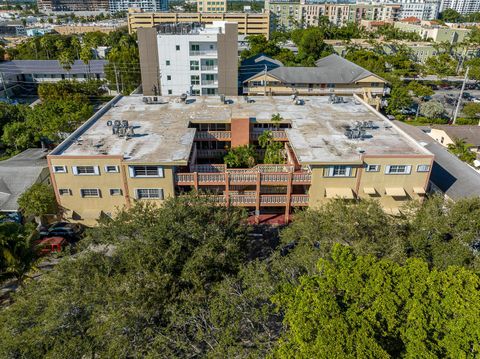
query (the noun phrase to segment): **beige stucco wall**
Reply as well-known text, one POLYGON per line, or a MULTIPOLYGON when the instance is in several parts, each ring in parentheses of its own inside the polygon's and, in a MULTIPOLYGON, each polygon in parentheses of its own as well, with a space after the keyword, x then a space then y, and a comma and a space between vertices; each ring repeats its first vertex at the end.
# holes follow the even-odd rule
MULTIPOLYGON (((414 193, 413 187, 417 187, 427 189, 430 172, 417 172, 417 165, 429 165, 431 170, 433 156, 393 157, 369 157, 365 156, 363 165, 354 165, 351 177, 325 177, 324 175, 326 166, 312 166, 312 183, 309 192, 309 206, 313 207, 317 207, 330 200, 326 195, 326 188, 351 188, 358 198, 363 199, 373 199, 378 200, 384 209, 389 212, 396 212, 409 200, 422 200, 424 196, 414 193), (408 165, 412 166, 410 174, 385 174, 385 165, 408 165), (400 187, 405 189, 407 197, 394 198, 386 195, 385 188, 398 188, 400 187), (377 172, 368 172, 363 168, 367 165, 380 165, 380 170, 377 172), (363 189, 367 187, 372 187, 376 189, 377 195, 372 195, 366 194, 363 189)), ((338 163, 340 166, 345 164, 338 163)))
MULTIPOLYGON (((164 178, 130 178, 128 169, 128 165, 161 165, 156 163, 137 163, 123 162, 120 157, 96 156, 89 158, 70 158, 66 156, 50 156, 49 160, 52 179, 58 202, 64 211, 64 218, 82 223, 86 225, 95 225, 96 221, 101 213, 114 215, 120 209, 127 207, 136 201, 136 188, 162 188, 165 199, 174 195, 173 171, 171 166, 163 166, 164 178), (99 175, 74 175, 72 166, 99 166, 99 175), (99 188, 101 197, 85 198, 81 196, 80 190, 87 188, 99 188), (119 166, 119 173, 107 173, 104 168, 108 165, 119 166), (53 173, 53 166, 67 166, 67 173, 53 173), (71 194, 65 196, 59 196, 59 189, 69 189, 71 194), (122 194, 115 196, 110 195, 110 189, 121 189, 122 194)), ((163 200, 146 200, 153 203, 161 204, 163 200)))
POLYGON ((446 147, 450 144, 453 144, 453 140, 445 133, 445 131, 438 129, 432 128, 429 134, 430 136, 442 145, 446 147))

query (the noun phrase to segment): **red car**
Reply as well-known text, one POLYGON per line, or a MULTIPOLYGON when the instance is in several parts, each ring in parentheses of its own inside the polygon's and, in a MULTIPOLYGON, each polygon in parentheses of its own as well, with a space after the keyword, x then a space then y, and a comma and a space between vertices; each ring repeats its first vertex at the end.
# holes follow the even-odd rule
POLYGON ((68 243, 67 242, 64 238, 60 237, 51 237, 49 238, 42 239, 40 240, 35 242, 35 247, 40 254, 44 255, 54 253, 58 253, 62 251, 64 246, 68 243))

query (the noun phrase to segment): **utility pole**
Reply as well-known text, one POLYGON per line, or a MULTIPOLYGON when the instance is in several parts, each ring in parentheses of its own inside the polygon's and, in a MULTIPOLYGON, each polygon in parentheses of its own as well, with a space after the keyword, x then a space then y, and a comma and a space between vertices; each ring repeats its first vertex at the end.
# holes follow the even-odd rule
POLYGON ((4 78, 4 76, 3 72, 0 72, 0 78, 2 82, 3 87, 5 95, 5 97, 9 100, 8 92, 6 86, 4 78))
POLYGON ((467 67, 465 73, 464 81, 463 82, 458 100, 457 101, 457 102, 453 119, 452 124, 455 124, 458 114, 464 91, 468 77, 469 67, 467 67))
POLYGON ((117 96, 120 92, 120 91, 118 79, 118 75, 116 65, 114 62, 113 67, 114 67, 115 79, 116 84, 117 96))

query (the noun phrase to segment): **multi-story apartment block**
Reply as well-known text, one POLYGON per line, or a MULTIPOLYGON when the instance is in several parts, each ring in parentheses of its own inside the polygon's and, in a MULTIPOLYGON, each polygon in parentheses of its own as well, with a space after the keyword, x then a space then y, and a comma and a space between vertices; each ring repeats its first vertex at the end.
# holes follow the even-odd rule
POLYGON ((239 12, 219 13, 183 13, 161 12, 155 12, 147 13, 139 11, 130 10, 128 14, 128 28, 130 33, 134 33, 140 28, 151 28, 163 24, 198 23, 204 25, 213 24, 213 22, 221 21, 237 23, 238 29, 238 33, 244 35, 263 35, 268 39, 270 32, 270 16, 268 12, 260 13, 243 13, 239 12))
POLYGON ((436 24, 412 23, 400 21, 395 23, 394 22, 394 27, 407 32, 414 32, 418 34, 422 39, 427 40, 431 40, 436 43, 447 42, 451 44, 458 44, 463 42, 468 36, 471 30, 463 28, 452 28, 436 24))
POLYGON ((399 18, 402 19, 411 17, 415 17, 424 20, 431 20, 437 18, 440 10, 440 0, 362 0, 357 3, 365 3, 374 5, 383 4, 395 4, 400 5, 399 14, 399 18))
POLYGON ((349 22, 354 22, 358 23, 362 20, 391 21, 398 20, 401 6, 397 4, 354 4, 341 2, 335 3, 324 3, 308 2, 301 0, 294 1, 270 0, 265 0, 265 7, 272 15, 272 21, 277 28, 284 29, 301 26, 318 26, 320 17, 324 17, 328 18, 329 22, 335 25, 340 26, 344 25, 349 22))
POLYGON ((238 95, 238 38, 237 23, 216 22, 204 27, 195 27, 191 24, 160 25, 153 29, 139 29, 138 34, 143 93, 147 95, 176 95, 187 94, 192 96, 209 95, 238 95))
POLYGON ((319 206, 335 198, 355 200, 375 199, 388 211, 395 212, 410 199, 422 200, 428 188, 433 155, 358 97, 345 98, 341 101, 332 101, 327 97, 309 97, 303 101, 293 100, 289 97, 198 97, 192 100, 175 97, 160 97, 154 102, 148 101, 139 94, 115 99, 104 109, 95 115, 50 153, 48 161, 56 196, 66 218, 90 225, 101 215, 114 216, 118 209, 131 207, 136 201, 145 201, 161 204, 166 198, 197 190, 206 192, 219 205, 242 206, 257 216, 270 213, 284 215, 286 221, 294 209, 319 206), (273 138, 283 144, 283 164, 262 163, 262 151, 258 151, 259 164, 250 168, 227 168, 223 163, 223 157, 229 148, 245 145, 258 145, 258 138, 265 130, 270 130, 273 138), (278 113, 282 119, 280 123, 272 123, 272 115, 278 113))
POLYGON ((227 11, 227 0, 197 0, 197 11, 200 13, 223 13, 227 11))
POLYGON ((86 0, 82 1, 78 0, 37 0, 38 9, 42 11, 47 13, 54 12, 108 12, 109 8, 109 0, 86 0))
POLYGON ((443 11, 447 9, 453 9, 461 14, 468 14, 476 12, 480 12, 480 0, 442 0, 441 3, 440 11, 443 11))
POLYGON ((121 11, 128 11, 129 8, 146 11, 168 11, 168 0, 86 0, 82 1, 78 0, 37 0, 38 9, 48 13, 53 12, 109 12, 113 13, 121 11))
POLYGON ((110 12, 114 13, 116 12, 127 11, 131 8, 148 12, 161 11, 168 11, 168 0, 109 0, 109 8, 110 12))

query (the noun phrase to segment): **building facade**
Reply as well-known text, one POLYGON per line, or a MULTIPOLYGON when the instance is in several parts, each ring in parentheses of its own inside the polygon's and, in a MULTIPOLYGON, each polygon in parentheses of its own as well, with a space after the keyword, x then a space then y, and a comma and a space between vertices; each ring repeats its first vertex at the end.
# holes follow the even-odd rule
POLYGON ((415 17, 424 20, 428 20, 437 19, 440 11, 441 5, 441 0, 362 0, 357 3, 366 3, 374 5, 383 4, 395 4, 400 6, 399 13, 399 19, 403 19, 411 17, 415 17))
POLYGON ((108 12, 109 8, 109 0, 87 0, 83 1, 75 0, 37 0, 38 9, 46 13, 55 12, 108 12))
POLYGON ((452 9, 464 15, 476 12, 480 12, 480 1, 476 0, 441 0, 441 6, 440 11, 443 11, 447 9, 452 9))
POLYGON ((130 9, 134 9, 148 12, 163 11, 168 11, 168 0, 109 0, 109 11, 112 13, 124 11, 126 12, 130 9))
POLYGON ((159 26, 155 29, 140 29, 138 33, 143 93, 147 95, 173 95, 178 96, 182 94, 193 96, 217 95, 221 94, 230 96, 238 94, 237 80, 238 76, 238 38, 237 23, 216 22, 201 28, 186 24, 167 25, 159 26))
POLYGON ((225 13, 227 10, 227 0, 197 0, 197 12, 202 13, 225 13))
POLYGON ((136 11, 129 11, 128 16, 128 28, 130 33, 134 33, 140 28, 151 28, 163 24, 199 23, 203 25, 213 24, 213 22, 219 21, 232 22, 237 24, 239 34, 246 35, 263 35, 268 39, 270 32, 270 17, 268 12, 262 13, 233 13, 235 12, 213 14, 203 13, 187 13, 155 12, 148 13, 136 11))
POLYGON ((114 216, 119 209, 132 207, 137 201, 146 201, 161 205, 166 198, 197 190, 204 192, 217 204, 245 207, 256 216, 272 213, 284 215, 287 222, 294 209, 320 206, 331 200, 340 198, 352 200, 375 199, 389 212, 396 212, 411 199, 422 200, 428 188, 433 155, 359 98, 349 98, 340 103, 329 103, 327 97, 311 97, 301 105, 287 97, 231 97, 227 100, 217 97, 198 97, 193 101, 176 97, 163 97, 154 103, 145 102, 140 94, 113 100, 102 112, 95 115, 48 155, 49 167, 57 199, 66 219, 80 221, 91 226, 101 215, 114 216), (249 168, 227 168, 222 161, 229 148, 248 144, 257 147, 259 164, 249 168), (258 137, 267 129, 274 140, 282 143, 283 164, 262 163, 262 151, 258 146, 258 137), (271 115, 278 112, 282 121, 273 123, 271 115))

